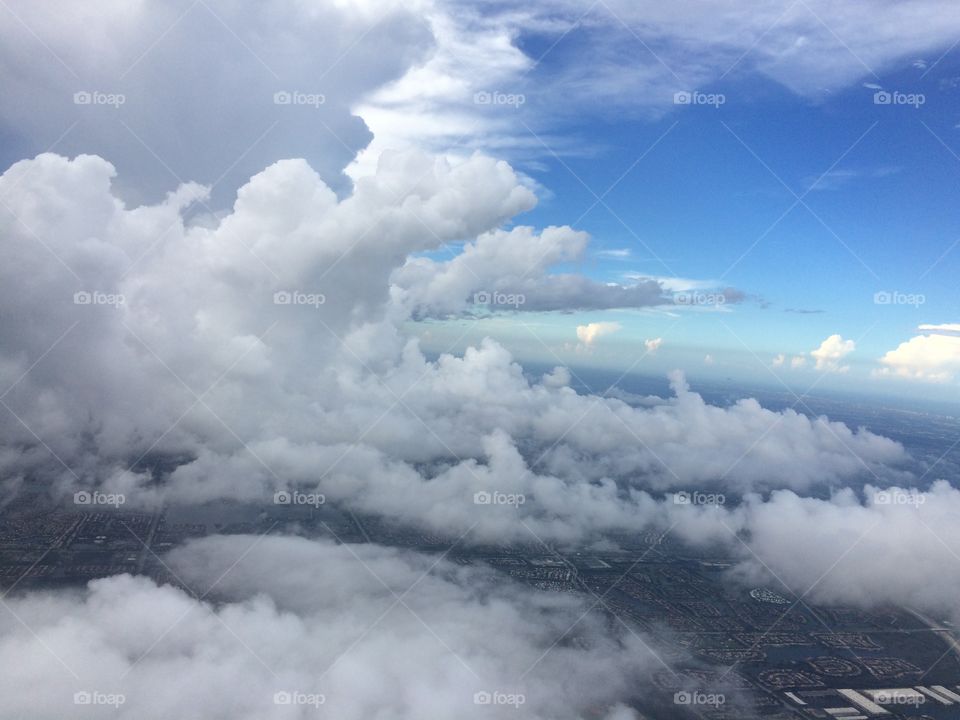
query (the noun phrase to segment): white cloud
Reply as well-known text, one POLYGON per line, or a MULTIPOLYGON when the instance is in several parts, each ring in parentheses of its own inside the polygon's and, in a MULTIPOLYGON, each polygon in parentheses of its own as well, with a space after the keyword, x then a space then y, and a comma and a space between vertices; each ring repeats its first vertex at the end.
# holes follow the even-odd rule
MULTIPOLYGON (((878 360, 884 367, 877 369, 874 374, 881 377, 894 377, 933 382, 950 382, 960 370, 960 336, 935 332, 930 332, 912 338, 900 344, 896 349, 887 352, 878 360)), ((960 324, 944 324, 942 325, 921 325, 919 330, 942 331, 960 331, 960 324)))
MULTIPOLYGON (((196 502, 224 496, 259 502, 283 486, 314 488, 345 506, 454 534, 476 523, 478 538, 512 538, 523 532, 514 511, 477 514, 472 495, 483 488, 525 494, 531 501, 521 512, 536 533, 569 541, 635 526, 647 515, 644 489, 722 483, 736 488, 802 487, 860 476, 865 464, 883 478, 905 457, 902 446, 875 435, 791 413, 771 413, 748 399, 727 408, 710 406, 675 376, 675 395, 635 409, 619 400, 578 395, 562 372, 532 383, 503 347, 489 339, 458 357, 447 353, 429 361, 404 331, 411 311, 390 283, 409 256, 466 237, 497 259, 496 243, 513 243, 519 235, 496 230, 508 217, 528 207, 532 197, 509 167, 480 155, 456 164, 407 152, 383 157, 376 176, 360 180, 353 195, 338 200, 305 162, 289 160, 271 166, 242 186, 233 210, 215 222, 185 223, 184 207, 204 189, 186 185, 158 205, 127 208, 111 192, 112 167, 100 158, 46 155, 17 164, 0 178, 0 194, 26 225, 0 216, 5 263, 0 266, 0 307, 9 320, 0 325, 0 385, 12 388, 3 400, 26 425, 9 413, 1 414, 4 476, 54 484, 60 492, 97 484, 126 493, 131 504, 172 500, 196 502), (169 476, 155 477, 134 462, 146 453, 182 463, 169 476), (75 305, 73 294, 84 290, 125 297, 121 306, 75 305), (404 197, 390 191, 397 185, 414 188, 404 197), (27 228, 48 239, 45 248, 27 228)), ((537 233, 526 228, 520 235, 554 253, 579 237, 570 228, 537 233)), ((584 347, 620 328, 614 323, 593 323, 577 328, 584 347)), ((406 283, 411 293, 424 293, 439 277, 430 274, 425 285, 406 283)))
POLYGON ((685 291, 715 289, 719 287, 720 283, 715 280, 694 279, 681 277, 667 276, 648 275, 640 273, 625 273, 624 277, 628 279, 641 281, 645 280, 658 282, 666 290, 672 292, 680 292, 685 291))
POLYGON ((954 519, 960 510, 960 492, 945 481, 938 481, 925 491, 904 487, 865 486, 863 501, 850 488, 834 492, 830 498, 801 497, 788 490, 774 492, 767 500, 751 495, 741 507, 721 509, 719 518, 680 516, 679 532, 706 542, 730 542, 733 548, 740 544, 730 533, 740 531, 754 554, 744 551, 741 572, 746 582, 766 582, 776 589, 786 591, 780 583, 786 582, 791 592, 825 604, 848 604, 870 608, 897 606, 915 607, 960 622, 956 599, 960 590, 960 573, 954 572, 960 547, 960 528, 954 519), (778 576, 773 578, 764 565, 778 576))
POLYGON ((647 339, 644 341, 644 345, 648 353, 651 354, 655 353, 661 346, 663 342, 662 338, 657 337, 659 338, 647 339))
POLYGON ((674 110, 673 93, 701 88, 732 72, 765 76, 803 96, 819 100, 927 52, 942 53, 960 33, 960 21, 954 18, 949 0, 923 0, 894 4, 873 1, 852 7, 824 0, 811 0, 803 4, 774 0, 748 9, 734 0, 721 0, 708 6, 664 5, 640 8, 629 0, 612 0, 584 11, 583 4, 572 0, 552 0, 520 7, 514 4, 485 5, 482 11, 461 0, 448 0, 425 5, 435 43, 427 61, 412 68, 404 77, 368 95, 356 108, 376 137, 351 172, 370 167, 380 150, 418 145, 442 152, 468 152, 478 147, 533 164, 547 154, 544 143, 557 153, 583 153, 585 144, 564 136, 564 123, 587 108, 598 114, 662 114, 674 110), (473 104, 475 92, 496 92, 524 96, 524 105, 473 104), (539 39, 538 47, 550 48, 543 59, 518 49, 518 37, 539 39), (635 55, 638 38, 657 54, 635 55), (624 56, 634 60, 626 67, 624 56))
POLYGON ((370 93, 353 108, 374 134, 373 141, 358 156, 347 171, 353 178, 369 174, 382 151, 415 148, 462 155, 479 146, 498 153, 531 145, 537 142, 515 123, 521 109, 516 105, 478 102, 478 94, 522 95, 526 90, 521 77, 533 67, 533 60, 514 45, 518 28, 509 21, 486 16, 476 8, 452 2, 423 2, 420 8, 432 32, 432 47, 425 61, 416 65, 401 77, 370 93))
MULTIPOLYGON (((233 211, 211 227, 185 224, 180 213, 205 191, 198 186, 185 186, 158 205, 127 209, 111 194, 112 166, 98 157, 81 156, 72 161, 50 154, 14 165, 0 179, 6 203, 17 215, 0 218, 5 259, 0 271, 0 305, 11 320, 2 324, 4 387, 17 383, 4 400, 59 456, 77 458, 78 445, 92 440, 101 454, 131 461, 157 441, 156 452, 188 451, 195 433, 209 439, 262 433, 243 407, 262 402, 271 407, 301 405, 308 396, 336 387, 336 363, 377 363, 403 345, 385 316, 398 310, 390 304, 389 276, 409 253, 489 230, 533 201, 507 165, 480 156, 452 167, 440 160, 411 154, 383 157, 378 176, 366 179, 341 203, 303 160, 280 161, 254 177, 240 191, 233 211), (122 306, 75 305, 75 292, 124 296, 122 306), (222 417, 233 417, 229 431, 214 417, 189 413, 173 426, 205 390, 204 403, 222 417), (323 298, 323 304, 277 303, 276 294, 323 298), (143 413, 136 398, 155 397, 150 413, 143 413), (407 196, 393 195, 392 187, 416 182, 407 196), (16 382, 41 354, 45 363, 16 382)), ((7 413, 0 420, 13 438, 36 438, 7 413)), ((70 480, 96 470, 79 465, 64 475, 70 480)))
POLYGON ((631 250, 628 248, 622 248, 618 249, 610 249, 598 251, 594 254, 598 257, 618 259, 626 259, 631 257, 631 250))
POLYGON ((0 618, 0 661, 6 669, 0 680, 5 715, 40 720, 108 715, 121 720, 193 717, 209 720, 280 720, 293 717, 333 716, 347 720, 381 717, 415 720, 431 717, 573 719, 599 708, 603 717, 624 717, 621 701, 642 688, 657 662, 638 635, 604 627, 600 613, 590 614, 585 600, 532 591, 482 567, 463 568, 432 557, 369 545, 351 547, 296 538, 231 536, 207 538, 177 550, 167 561, 182 581, 204 593, 216 577, 221 579, 210 598, 202 601, 170 585, 159 586, 147 578, 122 575, 91 582, 87 589, 73 593, 37 593, 5 600, 10 610, 0 618), (125 701, 117 707, 74 705, 74 692, 122 693, 125 701), (523 695, 523 703, 494 707, 474 703, 475 693, 484 691, 523 695), (285 705, 274 702, 278 691, 316 697, 317 705, 285 705), (568 631, 571 642, 552 647, 568 631))
POLYGON ((948 332, 953 332, 960 333, 960 323, 946 323, 944 324, 923 324, 919 325, 918 330, 923 331, 948 332))
POLYGON ((805 366, 807 361, 806 357, 802 355, 798 355, 788 358, 786 354, 780 353, 774 357, 771 363, 772 367, 778 368, 787 366, 789 359, 789 367, 794 370, 799 369, 805 366))
POLYGON ((409 259, 390 276, 395 299, 404 305, 414 317, 447 316, 468 311, 564 311, 656 306, 667 302, 663 287, 656 281, 647 279, 628 285, 602 283, 578 274, 549 272, 552 266, 581 258, 589 240, 586 233, 567 227, 548 227, 538 234, 533 227, 519 226, 511 229, 491 231, 465 244, 461 252, 448 261, 416 256, 409 259))
MULTIPOLYGON (((523 293, 527 310, 655 305, 662 292, 714 287, 701 280, 643 278, 631 285, 603 285, 577 275, 550 275, 550 267, 582 256, 588 238, 575 228, 502 227, 535 203, 530 181, 505 163, 471 152, 480 145, 526 157, 545 155, 541 142, 516 123, 522 112, 551 147, 572 152, 570 141, 543 131, 587 98, 599 112, 670 110, 672 93, 708 82, 734 61, 809 96, 856 81, 866 70, 953 41, 960 18, 941 0, 848 7, 816 0, 803 7, 779 0, 755 9, 724 0, 707 12, 678 5, 644 7, 613 0, 582 28, 611 39, 570 53, 534 84, 523 81, 533 62, 516 47, 521 31, 557 38, 583 10, 566 0, 485 14, 460 2, 265 2, 254 11, 233 3, 118 2, 61 7, 11 0, 0 18, 0 74, 6 91, 0 119, 9 160, 66 132, 59 149, 75 158, 46 154, 14 164, 0 178, 0 194, 13 213, 0 214, 0 388, 9 411, 0 413, 0 472, 6 479, 63 494, 80 485, 123 490, 132 504, 224 498, 257 502, 283 486, 315 487, 339 505, 452 535, 474 528, 470 541, 529 540, 529 530, 552 542, 584 543, 607 531, 635 531, 685 511, 654 499, 650 491, 695 487, 778 491, 719 514, 793 585, 822 579, 817 596, 842 602, 898 602, 950 608, 959 589, 942 571, 956 542, 957 491, 937 483, 920 513, 857 501, 850 490, 823 501, 785 492, 860 480, 901 481, 904 447, 872 433, 743 400, 728 407, 710 406, 675 373, 671 398, 580 396, 562 367, 533 382, 494 340, 430 361, 404 330, 410 317, 460 313, 476 291, 523 293), (872 530, 892 528, 857 545, 844 572, 825 579, 814 563, 872 530), (231 209, 194 214, 212 192, 180 177, 240 190, 231 209), (663 55, 622 68, 636 41, 620 19, 652 39, 663 55), (529 498, 520 508, 477 508, 474 493, 493 489, 529 498), (121 107, 79 107, 70 98, 84 90, 125 94, 121 107), (314 107, 273 103, 274 92, 323 93, 314 107), (473 102, 477 92, 530 94, 512 107, 473 102), (179 459, 177 469, 162 478, 136 463, 143 458, 179 459), (422 256, 463 241, 464 253, 448 262, 422 256), (383 151, 420 143, 445 155, 383 151), (376 137, 350 168, 352 191, 340 172, 371 137, 376 137)), ((287 718, 271 699, 276 690, 314 691, 320 669, 329 669, 326 704, 339 717, 479 717, 473 691, 504 686, 541 658, 520 717, 578 717, 599 707, 619 718, 630 713, 616 702, 634 692, 650 658, 632 635, 614 636, 592 617, 581 618, 583 638, 542 655, 584 610, 578 599, 523 591, 484 572, 406 553, 293 539, 211 538, 177 552, 171 562, 191 584, 213 577, 251 550, 224 579, 216 605, 141 578, 113 577, 74 593, 43 593, 6 600, 34 632, 0 612, 0 692, 10 713, 41 719, 75 715, 74 691, 107 690, 128 670, 119 717, 287 718), (406 601, 437 634, 393 601, 410 588, 406 601), (83 672, 77 685, 55 658, 83 672)), ((884 373, 945 380, 958 370, 957 324, 944 324, 884 355, 884 373)), ((843 372, 854 343, 834 334, 811 353, 819 370, 843 372)), ((704 514, 677 529, 694 539, 724 532, 704 514)), ((586 347, 621 328, 602 321, 575 328, 586 347)), ((741 572, 759 573, 747 558, 741 572)))
POLYGON ((818 348, 810 352, 810 356, 815 359, 815 369, 822 372, 829 372, 842 373, 849 371, 849 366, 841 365, 842 359, 855 350, 855 342, 851 340, 845 340, 838 334, 834 334, 825 339, 818 348))
POLYGON ((154 195, 175 176, 211 183, 227 172, 216 191, 226 197, 255 171, 280 157, 305 157, 323 178, 342 192, 347 184, 340 171, 349 163, 352 179, 371 174, 384 150, 424 149, 464 159, 478 148, 534 165, 551 150, 562 153, 590 152, 583 140, 567 137, 563 127, 574 111, 663 113, 673 110, 673 93, 702 87, 732 70, 766 76, 803 95, 819 99, 893 66, 948 46, 960 31, 949 0, 915 0, 909 3, 865 3, 853 8, 822 0, 802 4, 773 0, 750 10, 731 0, 692 9, 682 5, 640 10, 630 1, 612 0, 587 12, 573 0, 551 0, 536 5, 488 4, 478 7, 460 0, 307 4, 286 0, 269 0, 254 11, 223 0, 187 5, 177 0, 149 0, 132 7, 118 1, 66 11, 26 0, 8 0, 9 11, 0 16, 0 73, 9 99, 0 110, 0 123, 7 137, 8 162, 43 149, 69 128, 57 148, 66 153, 91 152, 109 158, 136 189, 154 195), (122 107, 76 107, 70 100, 78 90, 124 94, 122 107), (272 99, 277 91, 324 96, 323 105, 276 106, 272 99), (535 38, 534 46, 551 48, 544 59, 520 49, 520 37, 535 38), (637 36, 657 53, 636 58, 637 36), (187 82, 180 68, 194 68, 187 82), (625 69, 623 57, 636 60, 625 69))
POLYGON ((583 325, 577 326, 576 331, 577 338, 586 346, 591 346, 600 338, 614 333, 622 329, 622 326, 616 322, 600 321, 602 322, 593 322, 583 325))

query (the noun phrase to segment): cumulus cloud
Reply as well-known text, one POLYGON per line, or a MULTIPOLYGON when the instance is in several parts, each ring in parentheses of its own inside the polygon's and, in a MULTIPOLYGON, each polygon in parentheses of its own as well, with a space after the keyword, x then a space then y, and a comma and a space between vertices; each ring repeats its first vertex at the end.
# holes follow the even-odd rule
MULTIPOLYGON (((807 359, 804 355, 798 355, 788 358, 785 353, 780 353, 775 356, 771 362, 772 367, 777 368, 781 368, 788 367, 794 370, 802 368, 806 365, 807 359)), ((818 357, 818 368, 824 369, 829 369, 829 364, 825 360, 822 367, 818 357)), ((824 350, 824 344, 830 345, 831 340, 828 338, 816 352, 820 352, 824 350)))
POLYGON ((950 382, 960 370, 960 336, 948 333, 960 332, 960 324, 947 324, 935 325, 925 324, 919 326, 919 330, 926 332, 900 344, 896 349, 887 352, 878 360, 884 367, 877 369, 874 374, 880 377, 895 377, 932 382, 950 382))
POLYGON ((75 706, 74 692, 122 695, 125 701, 109 713, 117 718, 288 718, 317 710, 347 719, 386 716, 416 720, 426 717, 578 718, 591 707, 606 717, 632 717, 618 701, 636 694, 658 662, 638 634, 607 629, 599 612, 587 614, 586 599, 537 592, 507 581, 480 567, 463 568, 437 558, 368 545, 352 547, 297 538, 232 536, 207 538, 176 551, 169 561, 172 572, 196 593, 126 575, 93 581, 85 591, 68 594, 39 593, 8 600, 11 611, 0 618, 0 658, 8 669, 0 680, 6 713, 34 718, 101 717, 105 706, 75 706), (474 694, 484 692, 523 696, 519 704, 487 705, 474 703, 474 694), (294 707, 274 701, 278 692, 299 698, 294 707))
POLYGON ((583 325, 577 326, 576 331, 577 337, 585 346, 591 346, 600 338, 615 333, 622 329, 621 323, 605 321, 594 322, 583 325))
POLYGON ((647 339, 644 341, 644 345, 648 353, 652 354, 656 352, 661 346, 663 342, 662 338, 657 338, 647 339))
MULTIPOLYGON (((795 494, 869 482, 906 485, 903 446, 866 430, 744 400, 726 407, 711 406, 675 372, 670 398, 579 395, 563 367, 531 381, 502 346, 488 338, 460 354, 427 358, 403 330, 408 320, 470 314, 506 296, 502 309, 539 311, 641 307, 662 303, 666 294, 711 287, 703 281, 639 276, 611 285, 553 269, 583 257, 588 237, 573 227, 504 227, 535 204, 532 182, 507 164, 472 151, 480 145, 527 156, 574 149, 560 137, 517 130, 522 107, 534 107, 543 125, 564 114, 546 98, 558 82, 599 108, 664 111, 675 92, 698 86, 739 60, 800 93, 820 92, 826 77, 842 85, 865 72, 849 51, 879 66, 954 38, 958 26, 938 0, 841 11, 824 2, 745 9, 722 3, 711 13, 610 3, 611 16, 585 23, 584 33, 618 34, 551 67, 536 85, 523 79, 536 64, 518 48, 518 30, 554 39, 573 27, 581 9, 563 0, 520 11, 476 10, 455 2, 309 4, 272 0, 253 11, 229 2, 163 1, 51 10, 41 4, 11 0, 0 15, 0 74, 8 91, 0 116, 8 162, 59 139, 57 151, 15 163, 1 176, 0 283, 0 468, 7 491, 39 484, 59 496, 83 485, 123 491, 132 505, 231 498, 260 503, 280 487, 316 488, 337 505, 474 542, 546 541, 572 545, 670 522, 691 542, 740 536, 794 587, 818 579, 799 546, 816 548, 818 560, 843 546, 860 565, 819 582, 817 597, 843 602, 910 602, 940 610, 957 594, 954 582, 931 587, 955 543, 956 491, 936 483, 919 512, 840 490, 823 500, 795 494), (746 494, 744 503, 709 515, 662 500, 663 491, 694 487, 746 494), (661 42, 666 63, 649 59, 625 74, 621 59, 636 40, 621 19, 661 42), (477 503, 477 492, 519 498, 510 506, 477 503), (700 49, 678 75, 664 71, 695 45, 700 49), (908 585, 891 574, 917 556, 908 585), (443 156, 390 149, 412 144, 440 150, 443 156), (462 254, 442 261, 437 253, 462 243, 462 254), (376 137, 343 178, 342 169, 372 137, 376 137), (874 521, 895 530, 874 538, 874 521), (366 62, 340 63, 351 52, 366 62)), ((617 702, 633 693, 652 661, 635 634, 614 634, 576 598, 522 590, 477 568, 371 546, 355 548, 293 538, 233 538, 195 542, 168 558, 177 575, 206 598, 128 575, 94 581, 86 590, 11 598, 0 620, 0 690, 13 714, 41 718, 79 715, 74 692, 124 693, 117 717, 290 717, 275 692, 319 693, 338 717, 488 717, 490 708, 472 704, 475 691, 522 691, 527 702, 509 717, 630 716, 617 702), (580 618, 569 643, 554 644, 580 618)), ((917 377, 952 372, 955 348, 939 341, 887 353, 890 372, 917 377)), ((818 370, 842 372, 853 343, 834 334, 811 353, 818 370)), ((603 321, 576 327, 579 341, 588 347, 621 326, 603 321)), ((757 577, 761 568, 745 556, 740 576, 757 577)), ((920 328, 943 339, 952 325, 920 328)), ((744 297, 730 288, 714 304, 744 297)))
POLYGON ((849 367, 841 364, 842 359, 855 350, 855 342, 851 340, 845 340, 838 334, 833 334, 824 340, 817 349, 810 352, 810 356, 815 360, 815 369, 822 372, 830 372, 841 373, 849 371, 849 367))
POLYGON ((5 255, 0 303, 12 320, 3 326, 3 374, 8 411, 3 421, 11 442, 36 446, 37 437, 47 438, 50 452, 77 460, 80 445, 92 442, 102 454, 117 456, 183 448, 184 437, 198 432, 206 438, 249 437, 258 421, 239 409, 259 397, 269 405, 298 404, 336 378, 329 371, 335 356, 349 358, 354 367, 377 363, 379 352, 395 353, 400 341, 384 320, 389 310, 389 274, 412 251, 434 247, 445 239, 482 232, 530 205, 532 198, 507 165, 480 156, 454 167, 424 156, 387 156, 378 175, 359 184, 355 193, 341 203, 304 161, 283 161, 265 169, 240 190, 233 211, 213 227, 183 221, 183 209, 205 192, 199 185, 184 185, 160 204, 127 209, 111 192, 114 167, 97 157, 44 155, 12 166, 0 180, 7 204, 15 213, 1 219, 5 255), (142 412, 138 398, 155 397, 149 413, 142 412), (233 414, 235 425, 229 429, 217 418, 233 414), (26 375, 27 368, 42 355, 45 360, 26 375), (401 180, 407 194, 394 195, 401 180))
POLYGON ((458 255, 445 261, 424 257, 409 258, 391 277, 395 297, 415 317, 443 317, 467 311, 569 311, 652 306, 668 302, 663 288, 657 280, 647 279, 627 285, 601 283, 580 275, 549 273, 552 266, 581 258, 588 241, 587 234, 568 227, 548 227, 538 234, 532 227, 520 226, 509 231, 495 230, 467 243, 458 255))
MULTIPOLYGON (((541 384, 530 384, 502 348, 490 341, 460 358, 442 355, 435 370, 422 363, 407 371, 422 378, 418 391, 403 396, 408 408, 387 413, 387 426, 370 431, 359 446, 353 444, 349 429, 341 427, 343 442, 323 445, 312 439, 252 441, 248 452, 218 453, 203 448, 196 461, 178 468, 167 481, 168 497, 195 501, 229 494, 263 502, 279 480, 321 491, 333 502, 455 537, 470 527, 474 538, 487 541, 529 540, 531 531, 544 539, 575 543, 643 526, 657 516, 653 492, 671 489, 720 488, 732 493, 781 487, 806 489, 879 476, 892 483, 908 477, 894 469, 906 459, 902 446, 893 441, 822 418, 811 419, 789 410, 780 413, 764 410, 755 400, 744 400, 728 408, 713 407, 687 388, 681 376, 674 377, 675 398, 650 398, 635 409, 620 399, 577 395, 555 371, 541 384), (476 492, 497 492, 526 498, 521 505, 476 505, 476 492)), ((356 389, 357 403, 382 396, 369 412, 385 413, 380 403, 396 397, 372 379, 356 389)), ((398 396, 408 387, 392 377, 385 380, 398 396)))
POLYGON ((749 546, 736 573, 747 582, 765 582, 774 588, 812 602, 874 608, 893 605, 917 608, 944 618, 960 619, 956 602, 960 586, 960 575, 952 570, 959 564, 960 532, 954 519, 960 508, 960 491, 941 479, 926 490, 894 486, 866 486, 862 494, 846 489, 836 491, 828 498, 802 497, 789 490, 774 491, 768 499, 752 494, 742 505, 696 514, 685 512, 691 508, 668 508, 678 533, 697 542, 733 542, 735 533, 749 546))
MULTIPOLYGON (((860 477, 866 466, 889 477, 906 457, 900 444, 826 420, 768 411, 750 399, 725 408, 711 406, 675 376, 673 397, 636 409, 619 400, 578 395, 562 370, 538 382, 528 380, 504 347, 489 339, 457 356, 445 353, 431 362, 401 330, 412 310, 393 282, 409 256, 465 236, 509 243, 516 236, 496 230, 506 219, 530 206, 533 197, 507 165, 479 155, 458 164, 414 153, 386 154, 374 176, 358 181, 355 193, 339 200, 304 161, 280 161, 242 186, 232 211, 215 223, 185 221, 184 209, 205 191, 198 185, 182 186, 159 204, 128 208, 112 193, 113 167, 98 157, 45 155, 16 164, 0 180, 0 188, 19 218, 0 219, 7 262, 0 269, 0 303, 12 321, 2 326, 3 431, 6 442, 0 461, 7 477, 52 483, 64 493, 79 485, 99 484, 127 494, 131 502, 202 501, 225 496, 260 501, 278 488, 309 485, 346 506, 455 534, 479 521, 478 536, 511 538, 519 534, 514 509, 494 508, 479 515, 472 496, 480 490, 522 494, 531 499, 519 512, 542 536, 572 541, 642 522, 649 503, 641 491, 715 482, 739 489, 810 486, 860 477)), ((612 322, 578 327, 578 339, 587 346, 620 327, 612 322)), ((542 236, 577 238, 570 229, 553 229, 542 236)), ((431 294, 409 281, 410 293, 431 294)))

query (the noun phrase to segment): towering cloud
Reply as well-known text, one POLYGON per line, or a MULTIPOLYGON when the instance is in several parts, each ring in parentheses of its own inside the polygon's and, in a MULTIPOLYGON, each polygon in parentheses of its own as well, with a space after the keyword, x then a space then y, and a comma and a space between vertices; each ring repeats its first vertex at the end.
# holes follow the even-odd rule
MULTIPOLYGON (((5 251, 0 302, 13 321, 3 325, 3 472, 12 481, 51 482, 62 490, 100 483, 146 505, 166 497, 189 501, 226 497, 262 499, 283 486, 310 486, 349 506, 456 534, 476 522, 478 538, 515 537, 527 532, 504 507, 478 513, 472 499, 477 491, 511 492, 530 498, 518 512, 544 537, 569 541, 645 523, 650 498, 641 491, 721 484, 740 490, 811 486, 859 478, 866 472, 897 480, 893 467, 906 457, 900 445, 867 432, 788 411, 774 414, 748 399, 726 409, 708 405, 676 376, 673 397, 648 408, 632 408, 619 400, 578 395, 557 378, 532 384, 503 348, 489 339, 460 357, 447 354, 429 362, 402 331, 403 323, 427 302, 455 308, 469 286, 457 268, 447 291, 446 269, 409 274, 408 256, 458 238, 475 237, 478 270, 506 265, 500 258, 565 252, 564 243, 586 241, 571 229, 497 231, 503 222, 535 201, 508 165, 479 155, 458 164, 408 152, 384 156, 376 175, 360 180, 353 195, 339 200, 303 160, 276 162, 241 188, 232 212, 220 218, 184 219, 185 209, 205 195, 201 186, 185 184, 157 205, 128 208, 112 194, 113 168, 101 158, 46 155, 16 164, 0 180, 12 212, 0 227, 5 251), (170 476, 156 477, 153 460, 164 456, 180 464, 170 476), (403 292, 394 284, 399 273, 405 276, 403 292)), ((582 342, 590 344, 612 327, 599 322, 577 329, 582 342)), ((545 288, 551 281, 546 264, 532 274, 545 288)))

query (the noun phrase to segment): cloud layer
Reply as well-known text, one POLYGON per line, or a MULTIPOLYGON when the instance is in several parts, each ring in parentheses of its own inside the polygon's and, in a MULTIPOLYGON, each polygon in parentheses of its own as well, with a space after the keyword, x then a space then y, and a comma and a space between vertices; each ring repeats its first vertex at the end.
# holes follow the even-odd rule
MULTIPOLYGON (((198 185, 183 185, 158 205, 127 208, 110 190, 114 169, 100 158, 47 155, 17 164, 0 178, 0 190, 15 213, 2 227, 7 262, 0 271, 0 304, 13 320, 3 325, 3 471, 14 485, 28 477, 70 492, 78 485, 102 485, 145 504, 168 498, 192 502, 228 496, 260 501, 284 486, 310 487, 352 507, 457 535, 478 522, 477 538, 518 538, 531 528, 542 537, 570 542, 645 522, 649 498, 643 491, 722 485, 731 490, 822 487, 877 475, 895 481, 906 455, 898 443, 821 418, 765 410, 752 399, 724 408, 708 405, 676 374, 673 397, 636 409, 617 399, 578 395, 561 372, 532 382, 495 341, 429 362, 401 329, 424 298, 453 303, 469 286, 446 290, 447 267, 423 265, 401 293, 393 283, 412 253, 433 250, 455 238, 471 238, 488 258, 559 253, 585 240, 571 229, 499 231, 500 224, 535 201, 508 165, 479 155, 457 164, 415 153, 385 155, 376 175, 359 181, 355 193, 339 200, 303 160, 276 162, 241 188, 231 214, 185 222, 183 211, 205 191, 198 185), (530 500, 522 508, 476 508, 472 497, 480 491, 522 494, 530 500), (180 464, 168 477, 154 475, 159 457, 180 464)), ((608 326, 577 329, 582 343, 592 343, 608 326)), ((534 274, 546 286, 551 278, 542 264, 534 274)))
POLYGON ((584 601, 525 589, 481 568, 462 568, 445 561, 369 545, 353 548, 295 538, 233 536, 202 540, 178 551, 170 560, 173 573, 209 599, 199 600, 184 591, 126 575, 93 581, 87 590, 73 594, 37 594, 13 600, 0 621, 0 659, 8 669, 0 680, 5 712, 39 719, 68 717, 169 718, 294 718, 324 712, 347 720, 374 717, 577 718, 590 708, 609 720, 630 717, 618 700, 641 691, 643 679, 658 663, 639 636, 605 629, 598 613, 584 616, 584 601), (73 704, 77 693, 124 697, 117 707, 73 704), (476 704, 475 693, 497 693, 504 703, 476 704))

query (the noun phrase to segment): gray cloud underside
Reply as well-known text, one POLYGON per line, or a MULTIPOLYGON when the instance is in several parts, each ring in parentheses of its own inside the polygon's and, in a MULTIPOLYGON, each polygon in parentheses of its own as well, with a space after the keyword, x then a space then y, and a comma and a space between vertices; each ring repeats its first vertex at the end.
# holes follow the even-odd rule
POLYGON ((585 601, 538 592, 507 582, 486 570, 460 567, 429 557, 369 545, 353 548, 295 538, 209 537, 176 551, 169 561, 172 571, 201 595, 221 576, 212 600, 197 600, 185 591, 127 575, 92 581, 85 592, 39 593, 7 600, 11 609, 0 618, 0 660, 6 669, 0 681, 5 713, 34 718, 129 718, 278 719, 328 714, 347 720, 376 717, 418 720, 429 717, 502 718, 578 718, 589 709, 601 709, 606 720, 628 720, 634 716, 618 700, 641 691, 657 661, 638 635, 608 629, 597 612, 584 616, 585 601), (73 705, 77 691, 123 694, 125 701, 117 708, 73 705), (523 705, 475 705, 474 694, 483 691, 524 695, 523 705), (324 696, 321 706, 274 704, 277 691, 324 696))

